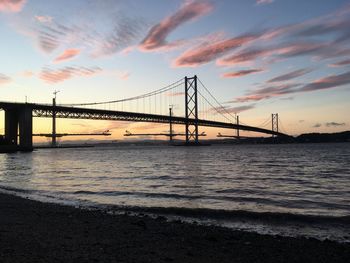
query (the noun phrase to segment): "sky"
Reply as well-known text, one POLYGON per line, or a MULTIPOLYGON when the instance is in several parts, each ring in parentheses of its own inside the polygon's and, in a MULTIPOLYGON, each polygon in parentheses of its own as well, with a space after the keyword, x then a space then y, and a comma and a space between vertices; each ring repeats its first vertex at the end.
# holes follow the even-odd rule
MULTIPOLYGON (((49 1, 45 0, 0 0, 0 101, 51 103, 54 91, 58 90, 57 103, 76 103, 105 101, 135 96, 155 90, 187 76, 197 75, 214 96, 224 107, 226 111, 240 116, 240 120, 246 124, 257 126, 271 117, 271 113, 278 113, 284 132, 294 135, 309 132, 336 132, 350 129, 350 0, 220 0, 215 1, 199 0, 74 0, 49 1)), ((114 139, 121 139, 126 129, 136 132, 166 131, 167 125, 137 123, 59 119, 57 132, 94 132, 109 129, 114 139)), ((50 132, 51 124, 49 119, 34 118, 34 132, 50 132)), ((215 129, 200 128, 213 138, 219 132, 226 133, 231 132, 215 129)), ((3 112, 0 112, 0 135, 4 128, 3 112)), ((184 127, 176 127, 177 131, 182 132, 184 127)), ((169 106, 163 104, 163 113, 169 106)), ((173 112, 181 111, 175 107, 173 112)))

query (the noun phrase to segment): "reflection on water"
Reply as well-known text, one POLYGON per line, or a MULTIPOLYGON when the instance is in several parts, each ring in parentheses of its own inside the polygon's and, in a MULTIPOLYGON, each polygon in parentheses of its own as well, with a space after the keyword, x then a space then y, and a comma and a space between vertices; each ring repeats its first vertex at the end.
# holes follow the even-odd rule
POLYGON ((69 149, 41 149, 32 153, 0 154, 0 187, 4 189, 25 190, 32 195, 51 197, 58 199, 105 204, 136 206, 206 208, 213 209, 282 212, 301 214, 343 216, 350 214, 350 144, 264 145, 234 145, 202 147, 190 147, 142 146, 69 149))

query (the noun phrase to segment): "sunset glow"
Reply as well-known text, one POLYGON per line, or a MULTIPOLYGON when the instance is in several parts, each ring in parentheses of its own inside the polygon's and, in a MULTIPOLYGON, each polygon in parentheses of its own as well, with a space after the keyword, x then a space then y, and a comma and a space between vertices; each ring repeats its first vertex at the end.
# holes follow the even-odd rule
MULTIPOLYGON (((51 103, 54 91, 58 89, 57 104, 106 101, 136 96, 158 89, 186 76, 197 75, 229 113, 239 114, 241 121, 256 127, 273 113, 279 113, 285 131, 292 135, 309 132, 336 132, 350 129, 350 2, 345 0, 331 1, 256 0, 242 1, 149 0, 115 1, 111 0, 89 1, 0 0, 0 22, 1 48, 0 81, 1 101, 51 103)), ((122 139, 125 129, 140 132, 166 131, 169 126, 160 124, 75 120, 58 120, 57 132, 100 132, 108 129, 113 133, 109 139, 122 139)), ((51 120, 35 118, 34 123, 34 132, 51 132, 51 120)), ((218 132, 229 133, 218 129, 199 128, 201 132, 206 131, 209 138, 214 138, 218 132)), ((0 134, 4 133, 4 113, 0 112, 0 134)), ((173 97, 184 96, 180 90, 173 97)), ((170 105, 163 104, 165 114, 170 105)), ((183 133, 184 127, 174 127, 183 133)), ((180 110, 174 107, 174 115, 180 110)))

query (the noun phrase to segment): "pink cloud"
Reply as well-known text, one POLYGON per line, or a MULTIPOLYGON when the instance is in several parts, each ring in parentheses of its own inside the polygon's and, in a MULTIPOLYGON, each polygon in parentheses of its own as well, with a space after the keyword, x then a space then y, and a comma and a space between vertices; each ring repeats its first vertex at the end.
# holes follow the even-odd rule
POLYGON ((41 16, 38 15, 34 16, 35 20, 41 23, 51 23, 53 18, 50 16, 41 16))
POLYGON ((207 63, 228 52, 233 49, 240 47, 243 45, 255 40, 259 37, 255 35, 245 35, 243 36, 236 37, 229 39, 223 40, 207 45, 203 45, 189 49, 182 54, 173 62, 173 66, 178 67, 193 67, 201 65, 207 63))
POLYGON ((306 92, 320 90, 333 88, 345 85, 350 84, 350 71, 349 71, 342 74, 336 75, 332 75, 316 80, 309 84, 305 85, 298 90, 298 91, 302 92, 306 92))
POLYGON ((296 92, 296 88, 300 85, 299 84, 289 83, 287 84, 282 84, 263 87, 253 91, 248 92, 247 95, 239 97, 232 101, 230 102, 236 103, 240 103, 254 101, 259 101, 264 99, 268 99, 272 97, 274 97, 296 92))
POLYGON ((120 54, 125 55, 127 55, 132 52, 135 48, 135 46, 131 46, 124 48, 120 53, 120 54))
POLYGON ((78 49, 66 49, 66 50, 56 58, 54 60, 55 63, 57 63, 67 60, 71 59, 76 56, 80 53, 80 50, 78 49))
POLYGON ((216 64, 220 66, 241 66, 249 64, 254 64, 255 61, 259 59, 267 59, 272 57, 277 58, 288 58, 300 56, 313 55, 322 54, 328 51, 329 47, 328 44, 321 43, 305 42, 296 42, 294 43, 284 43, 272 46, 259 48, 257 47, 242 50, 231 55, 217 60, 216 64))
POLYGON ((294 83, 290 83, 284 84, 274 85, 263 87, 253 91, 248 92, 246 96, 239 97, 230 102, 236 103, 240 103, 254 101, 258 101, 288 94, 308 92, 316 91, 320 90, 336 88, 342 86, 350 84, 350 71, 344 73, 336 75, 331 75, 314 81, 308 84, 302 85, 294 83))
POLYGON ((81 76, 91 76, 101 72, 101 68, 97 67, 93 67, 89 68, 85 67, 65 67, 61 69, 55 69, 45 68, 40 72, 39 77, 41 79, 51 84, 58 83, 69 79, 74 77, 81 76))
POLYGON ((140 50, 144 51, 148 51, 164 49, 170 49, 180 45, 184 41, 177 41, 170 43, 167 42, 166 39, 169 34, 183 23, 193 20, 202 16, 209 13, 213 8, 213 7, 209 2, 191 1, 186 3, 174 14, 168 17, 163 20, 158 24, 152 27, 145 38, 139 46, 140 50))
POLYGON ((278 82, 290 80, 304 75, 312 71, 309 69, 298 69, 300 70, 295 70, 291 72, 280 75, 269 80, 266 82, 278 82))
POLYGON ((0 0, 0 11, 5 12, 20 12, 22 9, 26 1, 27 0, 0 0))
POLYGON ((261 69, 250 69, 248 70, 243 70, 232 72, 225 73, 221 76, 224 78, 234 78, 248 75, 261 72, 265 70, 261 69))
POLYGON ((120 79, 123 80, 127 80, 129 77, 130 76, 130 72, 124 71, 125 72, 121 72, 118 74, 120 79))
POLYGON ((237 53, 225 58, 217 60, 216 64, 220 66, 234 66, 243 65, 254 62, 257 58, 262 58, 271 54, 273 50, 267 49, 253 49, 249 50, 244 50, 238 53, 237 53))
POLYGON ((5 84, 6 84, 12 81, 13 80, 9 77, 5 75, 0 73, 0 85, 5 84))

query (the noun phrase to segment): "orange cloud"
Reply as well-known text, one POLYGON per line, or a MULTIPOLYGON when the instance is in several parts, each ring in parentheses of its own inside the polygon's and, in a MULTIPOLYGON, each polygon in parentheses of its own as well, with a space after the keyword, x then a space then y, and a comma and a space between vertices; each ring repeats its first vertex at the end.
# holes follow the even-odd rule
POLYGON ((21 76, 28 78, 30 78, 34 76, 35 74, 35 73, 29 70, 21 72, 21 76))
POLYGON ((145 51, 157 50, 164 49, 170 49, 180 45, 183 41, 176 41, 171 43, 167 43, 166 38, 169 34, 179 26, 184 23, 189 21, 200 17, 210 12, 214 8, 211 4, 207 2, 202 2, 196 1, 194 2, 186 3, 174 14, 166 18, 158 24, 152 27, 145 38, 139 46, 140 50, 145 51))
POLYGON ((224 78, 232 78, 244 76, 251 74, 258 73, 264 71, 263 69, 251 69, 247 70, 244 70, 232 72, 225 73, 221 76, 224 78))
POLYGON ((0 0, 0 11, 7 12, 20 12, 22 9, 26 1, 27 0, 0 0))
POLYGON ((66 49, 63 53, 56 58, 54 60, 55 63, 58 63, 63 61, 68 60, 76 56, 80 53, 80 50, 78 49, 66 49))

